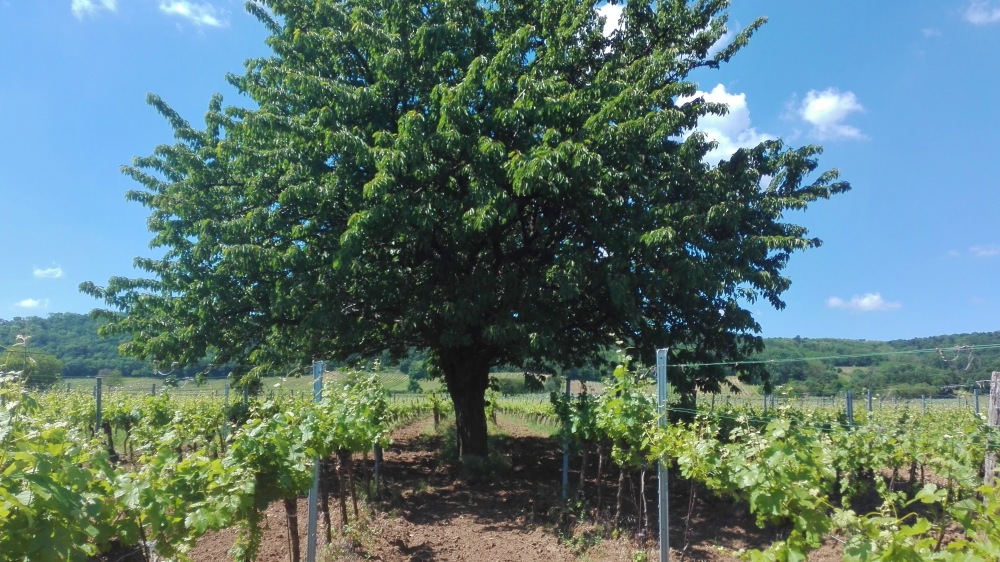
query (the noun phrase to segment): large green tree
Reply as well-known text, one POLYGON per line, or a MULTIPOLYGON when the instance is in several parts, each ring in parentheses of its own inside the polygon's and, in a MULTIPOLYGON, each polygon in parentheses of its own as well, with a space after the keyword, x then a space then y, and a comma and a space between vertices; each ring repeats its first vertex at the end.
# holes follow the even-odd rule
MULTIPOLYGON (((834 172, 816 173, 819 147, 790 148, 771 140, 714 164, 704 161, 713 143, 693 131, 700 117, 727 111, 699 97, 690 73, 729 61, 764 21, 756 21, 717 51, 726 30, 726 0, 628 2, 617 30, 606 36, 594 0, 272 0, 247 6, 268 28, 273 56, 247 61, 245 74, 228 79, 252 101, 251 108, 225 107, 217 96, 210 105, 204 129, 193 127, 156 96, 149 101, 173 124, 177 141, 124 169, 145 188, 128 196, 150 208, 149 226, 164 257, 137 259, 150 279, 112 278, 105 288, 88 283, 82 289, 109 304, 107 332, 133 334, 124 352, 157 360, 192 362, 206 355, 258 371, 315 357, 427 349, 454 401, 460 453, 486 454, 484 395, 493 364, 578 366, 619 341, 648 354, 670 345, 676 362, 734 360, 760 348, 759 327, 746 307, 761 298, 780 308, 789 280, 781 274, 792 251, 819 245, 803 227, 783 222, 783 213, 849 188, 834 172)), ((675 382, 684 390, 719 388, 724 371, 701 370, 675 382)))

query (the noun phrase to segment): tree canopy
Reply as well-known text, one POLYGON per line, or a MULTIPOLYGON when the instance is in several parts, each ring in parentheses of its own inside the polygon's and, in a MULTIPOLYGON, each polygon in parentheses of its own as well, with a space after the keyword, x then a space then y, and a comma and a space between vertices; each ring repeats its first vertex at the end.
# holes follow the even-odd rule
MULTIPOLYGON (((652 354, 655 348, 670 346, 675 362, 736 360, 763 346, 748 305, 762 298, 777 308, 790 281, 781 274, 792 252, 821 244, 801 226, 782 221, 783 213, 850 188, 834 171, 816 173, 819 147, 790 148, 773 139, 714 164, 704 161, 714 143, 694 130, 699 117, 726 112, 725 107, 699 97, 690 73, 728 62, 764 22, 756 21, 719 49, 727 25, 725 0, 627 2, 618 29, 607 35, 594 1, 564 0, 271 0, 247 5, 270 31, 271 56, 247 61, 245 73, 228 80, 254 103, 252 108, 225 106, 217 95, 210 103, 205 128, 195 128, 154 95, 148 100, 171 122, 177 140, 124 168, 143 187, 127 196, 151 209, 148 225, 164 257, 136 259, 150 279, 112 278, 104 288, 88 282, 81 289, 108 303, 106 333, 132 334, 123 350, 138 357, 191 363, 207 355, 255 372, 316 357, 427 349, 455 401, 460 452, 485 455, 484 394, 491 364, 578 366, 614 344, 652 354)), ((678 383, 682 390, 719 388, 726 372, 701 370, 678 383)))

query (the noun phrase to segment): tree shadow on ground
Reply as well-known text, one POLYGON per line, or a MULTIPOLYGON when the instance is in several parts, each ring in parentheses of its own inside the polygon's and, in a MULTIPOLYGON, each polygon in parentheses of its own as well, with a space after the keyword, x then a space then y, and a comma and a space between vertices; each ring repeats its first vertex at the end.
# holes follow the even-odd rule
MULTIPOLYGON (((571 503, 561 499, 562 446, 557 438, 517 434, 492 437, 491 448, 494 452, 486 472, 471 475, 454 461, 448 461, 448 434, 428 433, 427 425, 395 434, 393 444, 387 449, 383 471, 383 498, 376 507, 404 525, 400 540, 387 542, 394 552, 386 560, 456 560, 449 544, 420 529, 456 526, 486 535, 507 535, 502 541, 518 541, 541 529, 560 544, 565 553, 551 558, 539 552, 522 552, 542 561, 567 555, 572 558, 599 544, 591 559, 629 559, 634 552, 643 550, 654 553, 657 547, 657 481, 654 470, 647 471, 645 490, 650 519, 644 529, 641 524, 638 474, 627 477, 619 525, 613 525, 614 502, 617 489, 618 472, 606 459, 603 477, 598 481, 595 460, 590 459, 583 497, 575 492, 580 478, 579 455, 571 456, 571 503), (611 556, 607 548, 617 548, 626 554, 611 556), (603 497, 602 505, 597 505, 597 496, 603 497)), ((765 548, 787 536, 788 529, 778 527, 758 528, 745 503, 717 497, 703 487, 673 474, 670 481, 670 545, 678 560, 738 561, 737 550, 765 548)))
POLYGON ((469 517, 492 530, 527 530, 539 526, 558 502, 559 452, 551 438, 522 436, 514 437, 502 435, 491 438, 492 455, 487 468, 471 472, 456 464, 442 459, 442 442, 447 436, 423 436, 398 438, 387 452, 383 468, 383 500, 379 506, 387 511, 394 511, 416 526, 438 524, 459 517, 469 517))

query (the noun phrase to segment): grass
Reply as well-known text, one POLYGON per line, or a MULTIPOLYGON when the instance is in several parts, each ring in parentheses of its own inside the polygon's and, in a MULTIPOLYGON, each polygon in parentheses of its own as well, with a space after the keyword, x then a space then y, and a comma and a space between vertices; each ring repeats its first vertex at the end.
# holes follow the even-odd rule
MULTIPOLYGON (((559 424, 547 423, 538 423, 531 420, 506 414, 498 413, 497 418, 499 423, 508 427, 515 427, 523 429, 525 433, 534 436, 550 438, 554 438, 558 436, 560 432, 560 428, 559 424)), ((494 432, 499 435, 507 435, 498 425, 490 423, 489 425, 492 434, 494 432)))
POLYGON ((458 454, 456 432, 454 420, 449 418, 442 421, 438 429, 434 429, 432 422, 427 421, 422 430, 422 437, 430 444, 430 439, 438 442, 438 457, 440 462, 454 466, 460 466, 463 477, 471 481, 478 481, 510 470, 510 461, 500 452, 503 448, 498 444, 516 438, 514 434, 527 435, 546 438, 553 438, 558 435, 559 427, 548 424, 538 424, 516 417, 497 413, 498 424, 488 422, 489 458, 481 458, 467 457, 460 460, 458 454))
MULTIPOLYGON (((154 385, 157 392, 163 389, 165 377, 121 377, 116 384, 112 385, 113 389, 129 392, 152 392, 154 385)), ((219 378, 217 379, 208 379, 204 384, 199 386, 192 380, 181 380, 178 389, 187 391, 196 390, 207 393, 218 392, 223 392, 228 380, 219 378)), ((54 388, 65 390, 68 384, 69 390, 83 390, 92 391, 96 384, 96 378, 68 378, 63 380, 54 388)), ((102 387, 107 388, 107 382, 102 387)))
MULTIPOLYGON (((303 376, 299 377, 265 377, 262 381, 262 386, 265 391, 276 390, 308 393, 312 391, 313 383, 312 377, 303 376)), ((165 377, 121 377, 112 385, 114 389, 129 392, 152 392, 153 388, 160 392, 164 387, 165 377)), ((225 378, 207 378, 201 386, 192 379, 182 379, 176 389, 187 392, 195 391, 207 393, 217 392, 221 394, 230 381, 225 378)), ((408 377, 397 371, 383 371, 381 378, 388 391, 394 393, 407 393, 408 377)), ((54 388, 64 390, 68 387, 72 390, 93 390, 96 384, 96 378, 68 378, 63 380, 54 388)), ((420 381, 423 392, 432 392, 444 389, 440 381, 420 381)), ((339 372, 327 372, 324 376, 324 382, 334 382, 345 377, 339 372)), ((109 381, 105 381, 104 385, 105 389, 109 381)))
MULTIPOLYGON (((312 391, 313 381, 309 375, 295 377, 266 377, 261 381, 264 391, 284 391, 308 393, 312 391)), ((157 393, 164 388, 165 377, 121 377, 112 385, 114 389, 129 392, 153 392, 154 386, 157 393)), ((229 380, 225 378, 212 378, 199 385, 192 379, 182 379, 177 389, 185 392, 216 393, 221 396, 229 380)), ((409 377, 395 369, 384 369, 379 372, 379 377, 389 393, 409 393, 409 377)), ((96 378, 66 378, 54 387, 61 390, 67 389, 92 391, 96 384, 96 378)), ((422 393, 444 392, 445 388, 441 380, 425 380, 418 381, 422 393)), ((490 374, 498 379, 521 380, 524 373, 502 372, 490 374)), ((336 371, 328 371, 323 375, 326 382, 342 380, 347 374, 336 371)), ((109 381, 104 381, 105 389, 109 381)))

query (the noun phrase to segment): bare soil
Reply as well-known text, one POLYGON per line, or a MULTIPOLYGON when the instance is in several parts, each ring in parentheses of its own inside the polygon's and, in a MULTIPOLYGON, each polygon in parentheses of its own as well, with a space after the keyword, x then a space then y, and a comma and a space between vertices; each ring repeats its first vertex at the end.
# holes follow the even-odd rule
MULTIPOLYGON (((609 484, 601 490, 604 506, 597 506, 593 496, 597 494, 595 479, 589 479, 586 501, 575 501, 568 509, 560 498, 562 455, 558 441, 515 419, 501 417, 487 469, 478 473, 442 462, 443 439, 428 419, 400 429, 393 435, 393 444, 385 450, 381 495, 363 502, 359 520, 349 513, 348 529, 342 534, 338 506, 331 500, 334 542, 323 550, 321 560, 343 562, 374 560, 385 562, 542 562, 658 560, 655 526, 656 482, 652 475, 647 476, 645 489, 651 513, 650 532, 640 530, 638 487, 635 477, 628 484, 622 518, 617 528, 610 523, 618 472, 604 474, 609 484)), ((759 530, 745 508, 679 481, 671 483, 670 502, 671 560, 736 561, 743 549, 764 548, 781 537, 781 529, 759 530)), ((284 508, 279 502, 268 509, 260 561, 271 562, 289 561, 284 508)), ((227 531, 205 536, 190 554, 195 561, 224 562, 236 533, 227 531)), ((810 561, 823 562, 842 559, 835 542, 811 554, 810 561)), ((302 556, 305 560, 306 500, 299 500, 299 530, 302 556)), ((356 460, 359 489, 364 487, 365 469, 360 458, 356 460)), ((574 458, 570 478, 574 486, 579 480, 579 458, 574 458)), ((589 471, 595 472, 596 459, 591 459, 589 471)))

